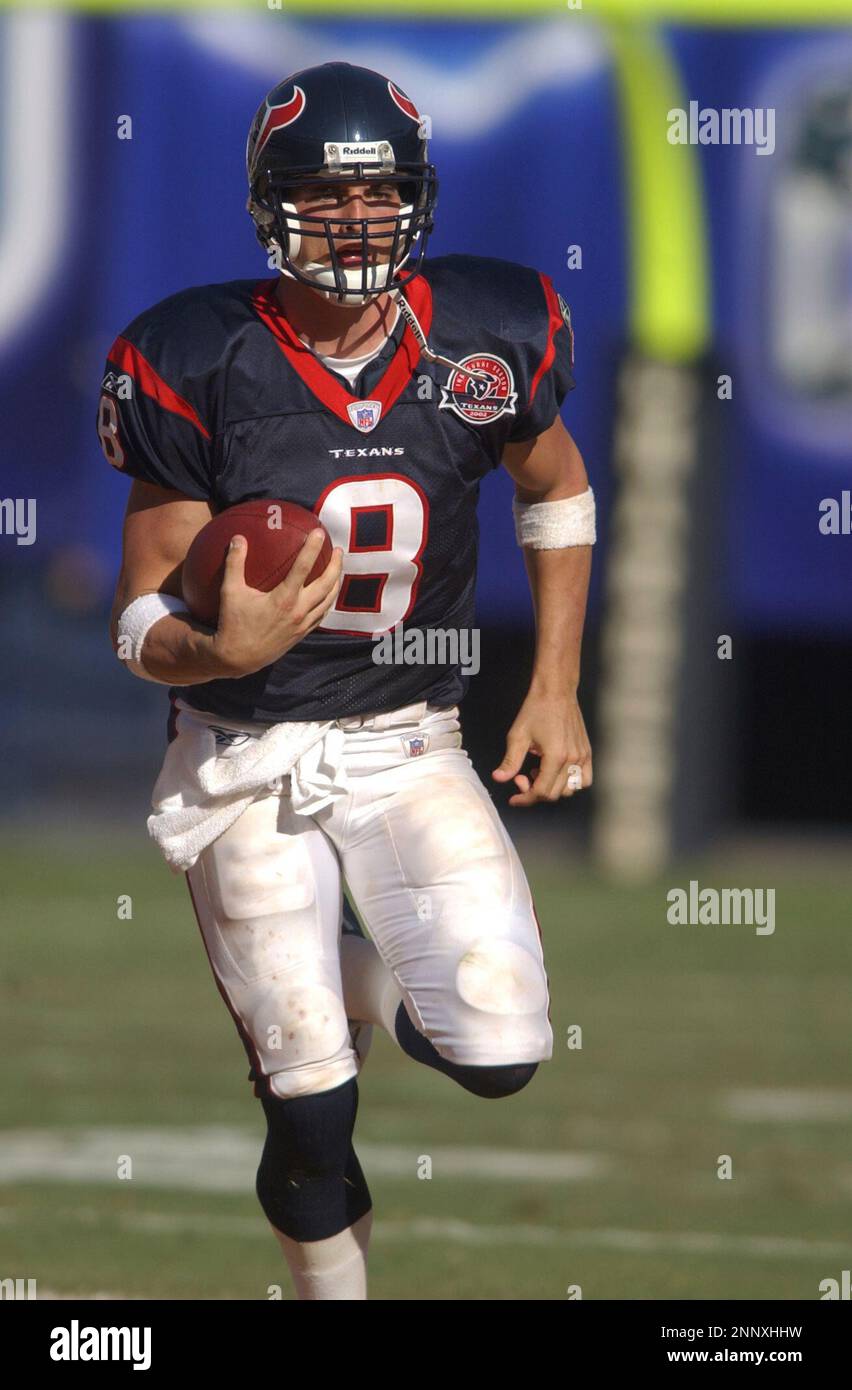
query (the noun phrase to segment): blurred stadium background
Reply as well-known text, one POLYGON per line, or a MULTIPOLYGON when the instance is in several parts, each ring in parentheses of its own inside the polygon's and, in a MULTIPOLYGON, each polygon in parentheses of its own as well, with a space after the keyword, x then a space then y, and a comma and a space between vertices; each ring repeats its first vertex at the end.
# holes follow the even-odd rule
MULTIPOLYGON (((113 338, 142 308, 187 285, 267 273, 245 207, 244 142, 260 96, 288 71, 339 56, 390 73, 432 117, 440 196, 431 254, 466 250, 545 269, 573 309, 577 385, 562 412, 585 457, 600 509, 581 695, 596 753, 596 788, 556 808, 505 814, 529 870, 542 925, 553 999, 554 1056, 522 1094, 497 1106, 479 1103, 377 1037, 362 1081, 357 1143, 376 1200, 372 1298, 561 1300, 578 1284, 586 1298, 819 1298, 819 1282, 852 1267, 852 1101, 850 935, 852 540, 819 526, 827 498, 848 509, 852 455, 852 42, 848 6, 640 0, 528 5, 499 4, 132 7, 5 7, 0 14, 0 387, 3 425, 2 499, 36 499, 36 541, 18 545, 5 510, 0 545, 0 716, 4 726, 0 1055, 0 1277, 37 1277, 40 1295, 259 1298, 288 1279, 252 1191, 264 1126, 245 1079, 243 1051, 210 977, 185 890, 149 847, 143 821, 165 741, 165 695, 120 671, 106 633, 127 485, 102 459, 93 424, 103 360, 113 338), (703 886, 776 890, 776 930, 668 924, 666 893, 693 879, 703 886), (693 101, 711 108, 774 108, 776 148, 668 145, 667 110, 693 101), (134 1156, 133 1182, 115 1180, 117 1154, 134 1156), (434 1156, 433 1180, 415 1178, 419 1154, 434 1156), (729 1154, 734 1179, 717 1179, 717 1158, 729 1154), (133 919, 118 920, 117 899, 128 893, 133 919), (117 138, 118 118, 130 115, 133 139, 117 138)), ((479 606, 484 662, 463 707, 467 744, 486 782, 523 691, 532 653, 531 607, 511 523, 509 477, 493 476, 482 489, 479 606)))

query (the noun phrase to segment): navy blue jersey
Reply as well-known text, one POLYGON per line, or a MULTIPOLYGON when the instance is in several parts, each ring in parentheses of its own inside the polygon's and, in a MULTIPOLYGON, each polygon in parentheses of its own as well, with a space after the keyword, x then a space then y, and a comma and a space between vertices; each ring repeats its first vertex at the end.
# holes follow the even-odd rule
POLYGON ((434 351, 488 377, 487 382, 426 360, 401 315, 388 341, 351 387, 296 336, 274 293, 278 279, 236 281, 187 289, 146 310, 118 337, 109 352, 98 415, 98 434, 108 461, 123 473, 210 503, 215 513, 249 499, 286 499, 315 512, 344 554, 344 578, 338 600, 321 625, 272 665, 249 676, 174 689, 188 704, 236 720, 330 719, 393 709, 422 700, 449 707, 463 697, 464 685, 459 664, 376 664, 376 637, 394 630, 469 629, 473 624, 478 531, 476 509, 480 480, 499 464, 505 443, 532 439, 551 425, 572 382, 573 348, 569 311, 546 274, 501 260, 455 255, 431 260, 404 291, 434 351))

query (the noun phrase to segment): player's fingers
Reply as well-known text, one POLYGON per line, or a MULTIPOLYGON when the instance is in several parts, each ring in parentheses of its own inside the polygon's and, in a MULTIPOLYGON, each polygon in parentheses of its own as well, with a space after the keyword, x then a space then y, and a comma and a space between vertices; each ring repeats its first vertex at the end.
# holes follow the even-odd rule
POLYGON ((568 762, 562 768, 557 779, 558 795, 562 797, 571 797, 583 788, 582 769, 577 762, 568 762))
POLYGON ((531 780, 526 778, 528 785, 521 795, 510 798, 510 805, 528 805, 539 804, 543 801, 556 801, 562 796, 567 774, 567 764, 556 754, 544 755, 539 766, 532 770, 531 780))
POLYGON ((545 783, 541 781, 543 764, 533 768, 529 777, 521 773, 513 779, 521 791, 509 799, 509 804, 515 806, 526 806, 538 804, 545 800, 555 801, 559 799, 559 790, 562 785, 562 778, 557 774, 552 790, 549 795, 545 795, 545 783))
POLYGON ((339 574, 336 582, 319 603, 313 606, 307 613, 302 625, 308 630, 320 624, 326 614, 334 604, 342 586, 342 574, 339 574))
POLYGON ((525 805, 532 804, 533 797, 531 795, 532 783, 531 779, 525 774, 518 774, 513 778, 515 785, 519 788, 518 792, 509 798, 509 805, 525 805))
POLYGON ((564 769, 564 782, 561 794, 564 797, 569 797, 591 786, 593 781, 593 776, 591 755, 587 754, 567 763, 564 769))
POLYGON ((339 548, 335 548, 329 561, 320 575, 309 583, 304 584, 302 592, 302 601, 312 608, 325 601, 329 595, 342 579, 343 550, 339 548))
POLYGON ((230 542, 226 553, 224 571, 221 588, 223 592, 245 584, 245 567, 247 555, 247 539, 241 535, 234 535, 230 542))
POLYGON ((558 781, 560 796, 571 796, 583 789, 583 768, 578 758, 574 757, 566 760, 560 771, 558 781))
POLYGON ((529 745, 526 736, 521 732, 510 731, 507 738, 505 755, 501 763, 492 773, 493 778, 502 781, 509 780, 519 772, 527 753, 529 745))
POLYGON ((537 800, 549 800, 554 801, 560 798, 564 784, 564 773, 566 766, 563 756, 549 751, 543 757, 534 779, 532 790, 537 800))
POLYGON ((288 574, 272 591, 279 598, 290 599, 299 591, 317 559, 324 540, 324 532, 320 526, 316 526, 307 535, 288 574))
POLYGON ((509 798, 508 804, 512 806, 527 806, 535 804, 538 800, 535 790, 534 781, 522 774, 514 778, 515 784, 522 789, 509 798))

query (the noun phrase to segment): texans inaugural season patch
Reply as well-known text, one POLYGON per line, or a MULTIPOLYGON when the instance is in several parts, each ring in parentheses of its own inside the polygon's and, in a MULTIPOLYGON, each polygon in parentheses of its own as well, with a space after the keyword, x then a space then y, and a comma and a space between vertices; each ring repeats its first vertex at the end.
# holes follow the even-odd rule
POLYGON ((505 413, 515 414, 515 403, 517 399, 511 370, 504 360, 489 354, 473 354, 461 359, 460 367, 485 373, 489 380, 469 376, 466 371, 452 369, 445 385, 441 387, 440 408, 452 409, 462 418, 475 425, 489 424, 505 413))

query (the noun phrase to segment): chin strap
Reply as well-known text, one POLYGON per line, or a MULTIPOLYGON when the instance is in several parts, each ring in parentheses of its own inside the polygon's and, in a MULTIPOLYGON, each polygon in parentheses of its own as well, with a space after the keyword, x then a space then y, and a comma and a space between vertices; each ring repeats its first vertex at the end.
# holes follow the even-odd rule
POLYGON ((397 303, 400 312, 414 335, 423 355, 428 361, 449 367, 467 376, 480 379, 489 382, 492 378, 485 373, 468 369, 463 367, 452 359, 435 352, 430 348, 425 334, 413 309, 404 296, 401 289, 390 292, 397 303))
MULTIPOLYGON (((431 349, 424 332, 415 312, 406 299, 401 289, 387 291, 379 287, 357 297, 363 302, 367 302, 376 295, 387 292, 394 299, 403 318, 410 328, 424 357, 430 362, 448 367, 466 376, 488 382, 493 379, 486 373, 463 367, 452 359, 431 349)), ((340 295, 336 288, 318 283, 313 287, 325 297, 339 302, 340 295)), ((280 248, 274 239, 270 242, 276 249, 277 268, 281 274, 296 279, 291 272, 282 266, 280 248)), ((309 270, 314 268, 314 263, 299 269, 309 270)), ((351 296, 354 300, 357 292, 351 291, 351 296)), ((315 262, 317 269, 325 269, 315 262)))

